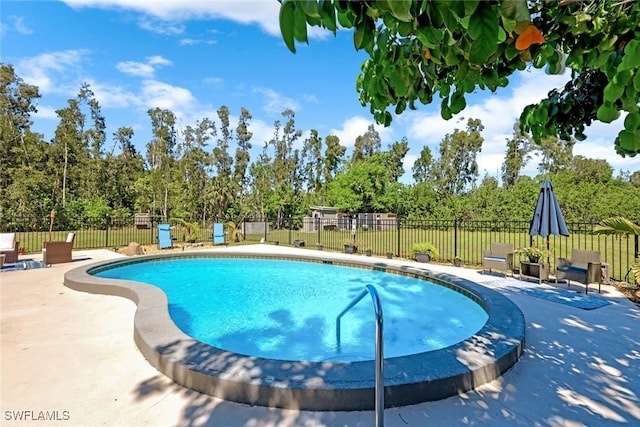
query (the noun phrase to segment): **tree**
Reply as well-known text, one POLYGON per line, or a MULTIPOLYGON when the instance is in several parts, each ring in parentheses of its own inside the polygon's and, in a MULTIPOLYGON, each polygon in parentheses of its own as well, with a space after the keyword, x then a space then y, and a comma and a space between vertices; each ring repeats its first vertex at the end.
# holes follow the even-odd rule
POLYGON ((307 183, 307 191, 315 193, 321 193, 323 183, 322 180, 323 165, 322 150, 322 139, 319 135, 317 130, 313 129, 310 131, 310 135, 304 142, 302 152, 302 159, 304 171, 304 178, 307 183))
POLYGON ((187 126, 184 131, 182 140, 177 144, 178 170, 179 175, 178 184, 180 189, 178 193, 179 201, 178 211, 173 214, 191 220, 201 219, 205 220, 210 199, 205 195, 209 179, 208 171, 212 163, 212 157, 206 150, 208 143, 215 135, 215 127, 213 122, 206 117, 201 120, 197 121, 195 127, 187 126))
POLYGON ((404 169, 403 164, 404 159, 409 150, 407 137, 403 137, 400 141, 394 142, 389 148, 389 163, 388 167, 389 175, 390 180, 397 182, 404 173, 404 169))
POLYGON ((431 150, 428 146, 424 146, 420 153, 420 156, 416 160, 412 168, 413 175, 413 179, 418 183, 422 183, 434 180, 432 179, 433 162, 433 158, 431 150))
POLYGON ((27 84, 16 75, 12 66, 0 64, 0 217, 5 225, 15 217, 34 218, 40 217, 51 209, 51 181, 47 175, 46 161, 47 143, 42 140, 42 136, 31 131, 32 120, 29 115, 37 111, 35 102, 40 96, 38 87, 27 84))
POLYGON ((105 168, 106 179, 103 185, 110 205, 115 209, 125 209, 131 212, 135 209, 136 196, 135 187, 135 182, 144 175, 144 160, 141 155, 137 151, 132 141, 134 134, 133 128, 127 127, 121 127, 113 134, 114 144, 114 149, 118 144, 120 147, 120 153, 116 156, 113 155, 113 150, 108 154, 105 160, 106 165, 105 168))
POLYGON ((463 131, 457 129, 451 134, 447 134, 440 145, 440 155, 433 168, 436 189, 441 196, 456 194, 460 194, 472 184, 474 183, 478 175, 478 167, 476 159, 477 153, 481 151, 483 139, 480 133, 484 128, 479 119, 467 119, 467 129, 463 131))
POLYGON ((570 168, 573 170, 574 179, 576 183, 587 182, 600 183, 605 184, 611 181, 613 176, 613 169, 605 159, 590 159, 583 156, 575 156, 572 160, 570 168))
POLYGON ((346 147, 340 145, 340 138, 334 135, 330 135, 325 138, 325 143, 326 147, 324 156, 323 173, 324 182, 325 186, 330 184, 329 183, 334 179, 344 160, 344 156, 346 152, 346 147))
POLYGON ((531 143, 530 138, 523 134, 518 123, 514 124, 514 130, 513 137, 507 140, 507 151, 505 156, 505 160, 502 166, 502 182, 505 187, 512 187, 516 182, 522 169, 530 159, 531 143))
POLYGON ((555 174, 570 167, 573 157, 573 147, 575 142, 572 138, 568 141, 563 141, 556 137, 551 136, 543 139, 539 145, 533 148, 535 151, 539 151, 542 156, 541 160, 538 166, 539 171, 544 174, 555 174))
POLYGON ((235 157, 234 181, 240 185, 242 191, 244 191, 247 184, 247 179, 246 174, 250 159, 249 151, 252 147, 250 141, 253 135, 248 129, 248 126, 252 116, 248 110, 242 107, 235 134, 237 143, 237 147, 235 157))
POLYGON ((640 2, 628 0, 585 1, 571 0, 433 1, 385 0, 361 2, 336 1, 332 2, 281 0, 279 21, 283 39, 290 50, 295 52, 295 41, 308 43, 307 25, 322 27, 334 32, 340 27, 354 29, 354 48, 365 50, 370 57, 362 64, 357 86, 361 103, 368 106, 378 122, 389 126, 392 119, 391 106, 397 115, 409 108, 414 109, 416 102, 429 105, 437 95, 441 98, 441 116, 447 120, 466 107, 465 95, 479 89, 496 90, 507 85, 511 75, 532 65, 537 68, 546 67, 548 73, 559 74, 568 66, 572 71, 572 78, 562 91, 553 91, 541 103, 525 108, 520 118, 523 131, 530 132, 537 144, 549 136, 584 139, 584 127, 596 120, 612 122, 622 110, 629 113, 615 142, 616 151, 623 156, 640 154, 640 80, 637 75, 640 64, 640 32, 636 30, 640 17, 640 2))
POLYGON ((388 211, 389 207, 384 196, 390 183, 387 167, 383 153, 377 153, 371 157, 353 162, 343 171, 339 173, 329 186, 328 195, 328 201, 330 205, 335 206, 341 211, 350 213, 361 212, 381 212, 388 211))
POLYGON ((375 129, 374 125, 370 124, 365 134, 356 137, 356 138, 352 155, 352 161, 357 161, 367 157, 371 157, 374 153, 378 153, 381 148, 381 138, 379 134, 375 129))
POLYGON ((153 138, 147 145, 147 159, 150 169, 150 183, 152 190, 153 202, 152 209, 154 214, 158 208, 164 218, 168 218, 170 207, 169 199, 172 182, 172 171, 175 161, 176 134, 175 125, 176 117, 171 111, 158 108, 147 110, 151 120, 152 128, 153 138))
POLYGON ((56 111, 60 121, 55 131, 55 136, 50 148, 49 163, 49 170, 53 171, 55 185, 52 197, 55 203, 65 207, 67 200, 67 194, 78 196, 82 181, 80 174, 83 158, 86 154, 86 147, 83 143, 83 137, 84 119, 77 99, 69 99, 67 107, 56 111))

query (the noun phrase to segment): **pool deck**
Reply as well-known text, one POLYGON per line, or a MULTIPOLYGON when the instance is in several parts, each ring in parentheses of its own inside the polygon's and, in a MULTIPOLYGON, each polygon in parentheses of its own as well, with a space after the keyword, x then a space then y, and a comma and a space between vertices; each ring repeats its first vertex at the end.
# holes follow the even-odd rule
MULTIPOLYGON (((133 342, 133 318, 136 305, 124 298, 73 291, 62 284, 65 272, 80 265, 122 256, 106 250, 74 251, 74 262, 40 269, 0 273, 0 320, 1 376, 0 399, 2 425, 147 426, 242 426, 261 427, 373 426, 374 412, 317 412, 254 407, 221 400, 176 385, 148 364, 133 342), (27 421, 41 416, 55 418, 50 421, 27 421)), ((481 275, 477 270, 383 259, 386 264, 406 265, 450 273, 481 283, 502 292, 516 303, 525 315, 527 328, 525 351, 520 361, 501 378, 474 391, 439 401, 385 410, 385 426, 585 426, 640 425, 640 309, 612 287, 603 284, 601 296, 612 303, 590 311, 541 299, 503 287, 499 275, 481 275)), ((284 254, 307 253, 311 250, 255 244, 250 250, 284 254)), ((358 256, 323 252, 323 256, 343 259, 358 256)), ((539 287, 538 283, 522 282, 523 289, 539 287)), ((584 285, 575 285, 571 289, 584 292, 584 285)), ((246 247, 229 248, 243 252, 246 247)))

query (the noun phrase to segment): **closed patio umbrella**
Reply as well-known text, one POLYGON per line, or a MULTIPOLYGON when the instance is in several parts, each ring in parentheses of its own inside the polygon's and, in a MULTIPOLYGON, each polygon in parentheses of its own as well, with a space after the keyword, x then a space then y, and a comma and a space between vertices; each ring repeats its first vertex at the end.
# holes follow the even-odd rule
POLYGON ((530 224, 529 236, 541 236, 547 238, 547 249, 549 246, 549 235, 556 235, 569 236, 569 232, 553 189, 553 185, 550 181, 546 180, 542 182, 538 199, 535 209, 533 217, 530 224))

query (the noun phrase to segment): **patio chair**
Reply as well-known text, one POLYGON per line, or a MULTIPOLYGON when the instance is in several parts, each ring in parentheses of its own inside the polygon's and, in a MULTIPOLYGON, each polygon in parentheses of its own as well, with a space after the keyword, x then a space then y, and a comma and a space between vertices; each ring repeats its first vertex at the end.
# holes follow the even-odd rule
POLYGON ((225 240, 224 225, 221 223, 214 223, 213 228, 213 244, 216 245, 221 244, 225 244, 225 240))
POLYGON ((158 249, 172 248, 171 229, 170 224, 158 224, 158 249))
POLYGON ((507 243, 491 243, 491 249, 483 251, 483 272, 488 269, 490 273, 493 269, 505 272, 510 272, 513 277, 514 261, 513 262, 514 254, 514 245, 507 243))
POLYGON ((5 254, 4 262, 9 263, 13 263, 18 262, 18 254, 19 242, 15 240, 15 233, 0 233, 0 254, 5 254))
POLYGON ((588 285, 591 283, 598 283, 598 291, 600 294, 602 278, 601 271, 602 264, 600 261, 600 251, 573 249, 572 254, 570 259, 562 258, 558 258, 556 262, 556 285, 559 279, 566 279, 568 287, 570 287, 570 280, 576 281, 585 285, 585 294, 588 294, 588 285))
POLYGON ((72 251, 75 237, 75 233, 72 232, 67 235, 66 241, 47 241, 43 242, 43 248, 42 252, 43 256, 43 262, 48 265, 52 264, 72 262, 72 251))

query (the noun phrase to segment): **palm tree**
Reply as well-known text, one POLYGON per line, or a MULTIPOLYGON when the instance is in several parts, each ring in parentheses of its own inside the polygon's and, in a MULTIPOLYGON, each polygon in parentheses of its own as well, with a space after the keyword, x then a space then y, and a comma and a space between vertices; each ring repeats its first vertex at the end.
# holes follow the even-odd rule
MULTIPOLYGON (((611 235, 640 236, 640 225, 634 223, 628 219, 623 217, 610 217, 601 221, 594 229, 594 233, 598 234, 611 235)), ((631 266, 630 271, 634 279, 635 283, 640 285, 640 258, 636 252, 636 255, 635 263, 631 266)))
POLYGON ((197 241, 200 228, 198 222, 188 222, 181 218, 170 218, 169 222, 170 221, 177 222, 181 224, 186 230, 186 235, 183 234, 183 239, 188 242, 193 243, 197 241))

